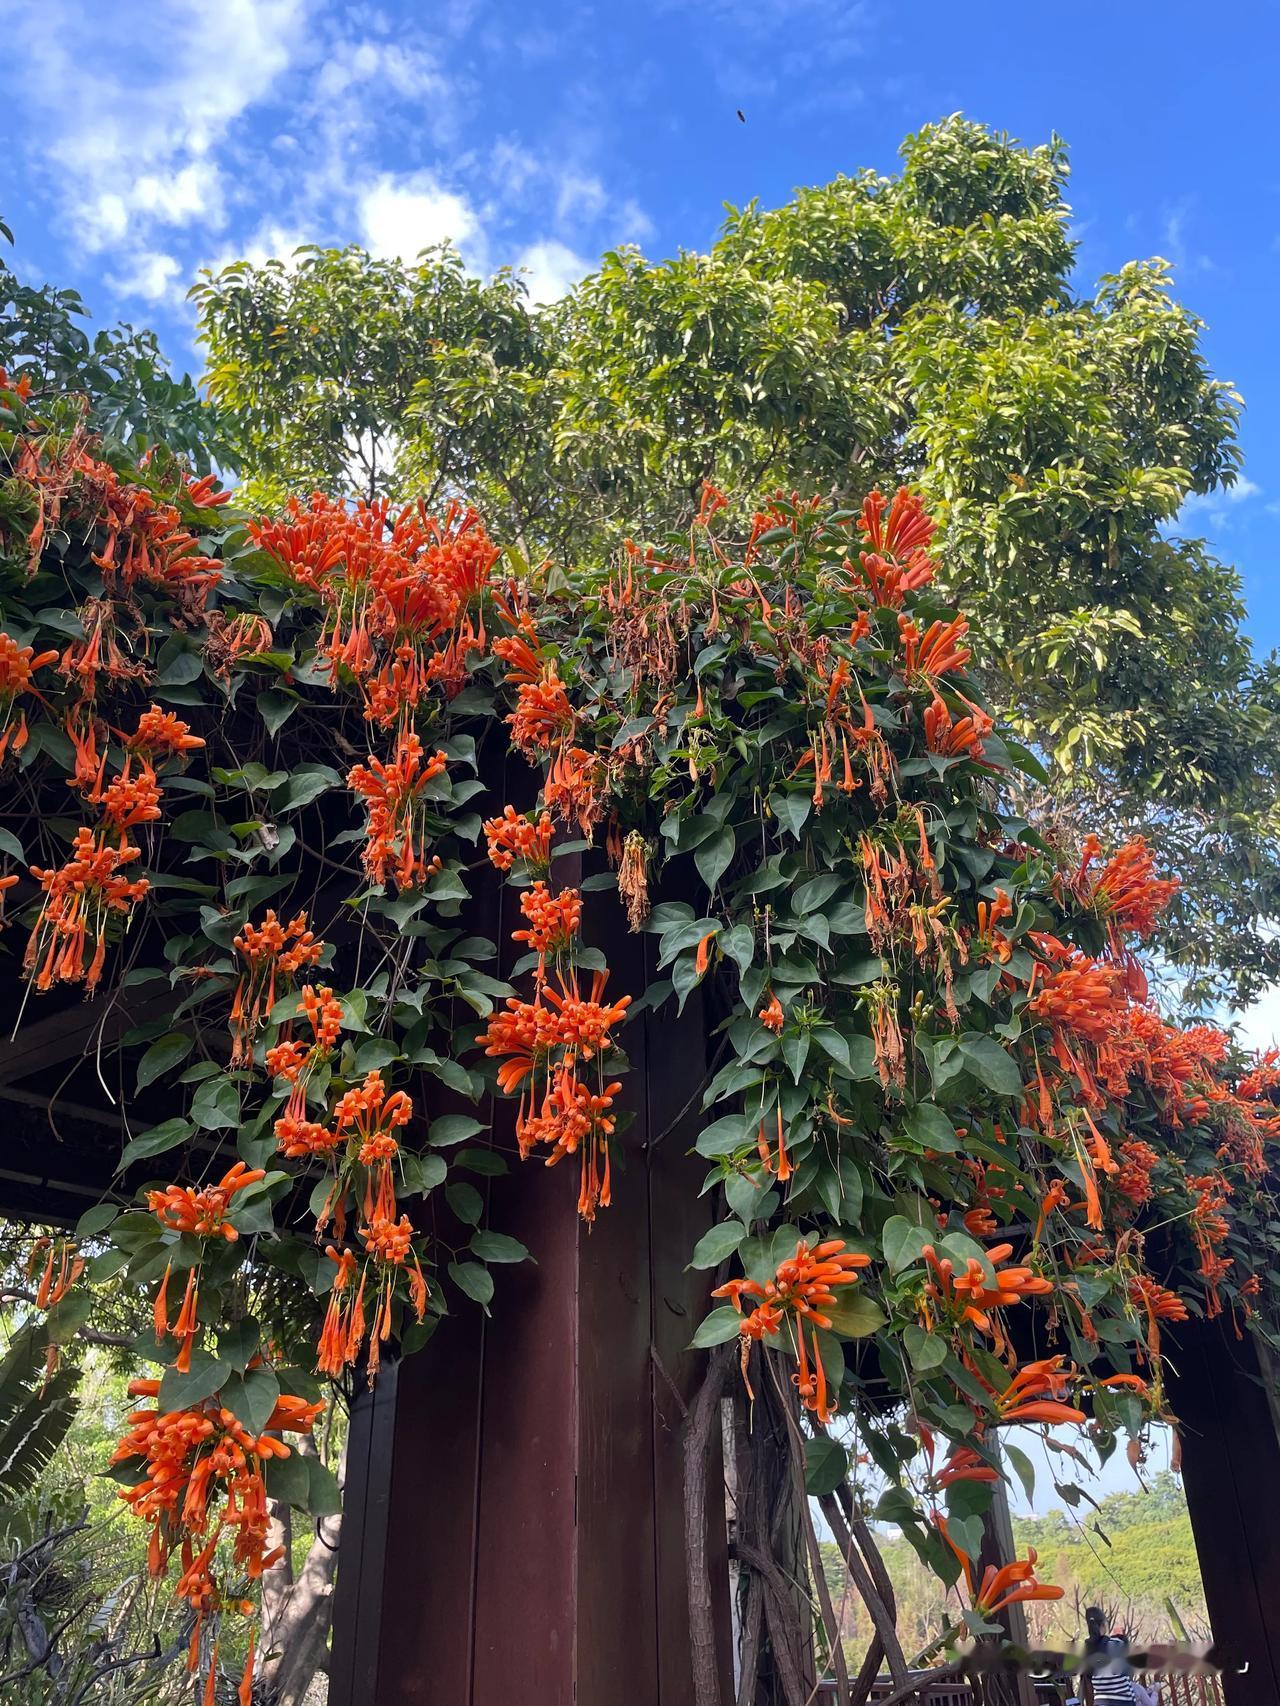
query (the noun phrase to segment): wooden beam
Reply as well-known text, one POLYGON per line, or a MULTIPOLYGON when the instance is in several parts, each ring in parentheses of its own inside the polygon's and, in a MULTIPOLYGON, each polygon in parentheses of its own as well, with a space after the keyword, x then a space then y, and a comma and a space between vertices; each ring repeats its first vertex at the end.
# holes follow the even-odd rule
MULTIPOLYGON (((501 1270, 491 1317, 458 1302, 427 1348, 355 1400, 335 1620, 330 1706, 522 1706, 693 1706, 684 1550, 680 1406, 695 1392, 704 1359, 688 1345, 705 1305, 709 1276, 685 1271, 690 1249, 711 1218, 711 1198, 698 1198, 703 1165, 690 1157, 706 1063, 704 1019, 696 993, 680 1020, 645 1013, 624 1034, 631 1063, 622 1098, 635 1117, 617 1145, 612 1205, 589 1230, 576 1219, 576 1161, 550 1171, 532 1163, 490 1183, 491 1224, 527 1244, 537 1263, 501 1270)), ((620 926, 604 946, 619 989, 640 989, 654 974, 655 938, 627 936, 620 926)), ((728 1567, 723 1512, 714 1496, 709 1542, 713 1574, 722 1587, 720 1654, 726 1700, 730 1697, 728 1567)), ((506 941, 517 897, 505 889, 487 914, 485 934, 506 941)), ((489 1110, 498 1146, 510 1152, 512 1107, 504 1098, 489 1110)), ((440 1227, 441 1239, 465 1242, 467 1229, 440 1227)), ((713 1495, 723 1487, 718 1460, 710 1468, 713 1495)))
POLYGON ((1168 1351, 1170 1400, 1181 1422, 1183 1477, 1215 1645, 1243 1670, 1223 1678, 1226 1706, 1274 1706, 1280 1699, 1280 1435, 1263 1371, 1250 1334, 1237 1341, 1226 1321, 1187 1322, 1168 1351))

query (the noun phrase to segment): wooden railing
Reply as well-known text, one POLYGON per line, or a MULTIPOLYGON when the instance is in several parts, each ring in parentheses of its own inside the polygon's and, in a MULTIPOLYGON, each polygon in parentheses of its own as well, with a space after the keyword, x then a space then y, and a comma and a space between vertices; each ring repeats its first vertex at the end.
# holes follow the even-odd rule
POLYGON ((1196 1675, 1177 1673, 1165 1673, 1157 1675, 1140 1674, 1139 1678, 1147 1687, 1157 1689, 1162 1706, 1223 1706, 1223 1692, 1221 1680, 1217 1675, 1196 1675))
MULTIPOLYGON (((1179 1673, 1162 1673, 1158 1675, 1140 1674, 1138 1680, 1157 1690, 1161 1706, 1224 1706, 1223 1688, 1217 1675, 1194 1675, 1179 1673)), ((968 1682, 957 1680, 931 1684, 923 1696, 923 1706, 978 1706, 974 1691, 968 1682)), ((869 1699, 872 1706, 894 1693, 894 1685, 888 1677, 881 1677, 873 1686, 869 1699)), ((1036 1685, 1037 1699, 1055 1706, 1065 1697, 1061 1689, 1053 1685, 1036 1685)), ((814 1706, 832 1706, 837 1698, 834 1683, 826 1682, 820 1684, 814 1706)))

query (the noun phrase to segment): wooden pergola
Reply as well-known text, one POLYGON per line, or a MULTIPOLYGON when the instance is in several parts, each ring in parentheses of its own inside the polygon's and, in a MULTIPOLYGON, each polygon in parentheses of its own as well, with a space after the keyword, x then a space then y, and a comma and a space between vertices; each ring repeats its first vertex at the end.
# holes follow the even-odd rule
MULTIPOLYGON (((636 1116, 622 1138, 613 1205, 591 1233, 575 1219, 570 1179, 526 1168, 490 1182, 493 1223, 525 1242, 537 1261, 505 1272, 491 1317, 474 1308, 450 1314, 426 1351, 387 1369, 353 1404, 332 1647, 330 1706, 693 1706, 682 1459, 686 1407, 699 1386, 702 1356, 687 1347, 705 1305, 708 1278, 684 1265, 712 1210, 699 1192, 704 1165, 688 1154, 699 1126, 708 1034, 696 992, 681 1017, 647 1011, 627 1027, 626 1104, 636 1116)), ((1172 1404, 1182 1423, 1184 1477, 1215 1642, 1239 1669, 1225 1678, 1225 1706, 1274 1706, 1280 1699, 1280 1426, 1274 1377, 1261 1366, 1254 1342, 1220 1321, 1188 1324, 1169 1347, 1172 1404)), ((125 1009, 58 991, 29 1005, 11 1042, 23 989, 13 975, 0 980, 0 1108, 7 1140, 0 1151, 0 1214, 68 1227, 100 1196, 138 1183, 111 1177, 123 1137, 124 1086, 102 1069, 108 1044, 172 1000, 144 989, 125 1009)), ((734 1701, 729 1554, 719 1475, 713 1472, 704 1529, 722 1700, 734 1701)), ((619 988, 641 989, 653 975, 654 939, 617 928, 606 949, 619 988)), ((129 1102, 133 1130, 173 1111, 158 1085, 129 1102)), ((484 899, 504 940, 511 894, 492 885, 484 899)), ((501 1141, 510 1107, 489 1108, 501 1141)))

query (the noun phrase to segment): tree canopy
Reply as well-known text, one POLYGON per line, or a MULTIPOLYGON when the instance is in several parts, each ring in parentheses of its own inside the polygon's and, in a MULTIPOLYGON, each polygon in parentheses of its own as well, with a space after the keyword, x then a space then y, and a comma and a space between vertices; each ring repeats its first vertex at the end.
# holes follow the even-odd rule
POLYGON ((1193 998, 1224 988, 1245 997, 1280 970, 1267 922, 1277 911, 1276 672, 1250 655, 1236 573, 1172 530, 1184 498, 1233 481, 1239 462, 1235 393, 1207 370, 1197 319, 1174 300, 1164 262, 1135 263, 1078 295, 1061 143, 1029 149, 957 118, 908 137, 897 177, 864 171, 800 193, 782 208, 733 210, 712 249, 654 263, 621 248, 560 304, 531 309, 518 276, 471 279, 446 247, 407 266, 357 251, 302 250, 291 262, 233 266, 196 289, 214 397, 227 410, 249 493, 271 504, 291 490, 469 497, 525 554, 569 565, 696 510, 704 479, 714 480, 742 521, 761 492, 777 488, 852 504, 878 483, 918 482, 940 524, 940 575, 983 623, 982 679, 998 708, 1051 759, 1059 795, 1119 835, 1142 832, 1182 880, 1163 950, 1190 978, 1193 998))

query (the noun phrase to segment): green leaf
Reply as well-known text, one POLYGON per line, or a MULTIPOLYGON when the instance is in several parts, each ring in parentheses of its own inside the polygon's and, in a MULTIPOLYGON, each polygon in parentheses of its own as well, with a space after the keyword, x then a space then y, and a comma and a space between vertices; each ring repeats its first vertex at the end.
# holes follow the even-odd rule
POLYGON ((294 696, 272 689, 258 694, 257 707, 269 732, 272 736, 276 735, 298 707, 299 700, 294 696))
POLYGON ((479 1230, 474 1233, 470 1242, 471 1252, 483 1261, 491 1263, 517 1263, 531 1259, 529 1251, 521 1242, 508 1235, 488 1230, 479 1230))
POLYGON ((694 853, 694 862, 708 890, 714 892, 721 878, 731 863, 735 853, 735 837, 732 828, 725 828, 699 846, 694 853))
POLYGON ((812 809, 811 795, 797 792, 789 793, 775 792, 769 796, 768 803, 774 817, 783 827, 789 830, 793 838, 798 839, 812 809))
POLYGON ((410 1153, 401 1155, 400 1164, 404 1193, 409 1194, 426 1193, 440 1185, 447 1176, 448 1168, 443 1158, 437 1155, 418 1155, 410 1153))
POLYGON ((192 1051, 193 1037, 181 1032, 170 1032, 153 1042, 140 1060, 137 1073, 136 1089, 140 1091, 177 1066, 192 1051))
POLYGON ((335 1475, 316 1457, 306 1456, 305 1461, 308 1480, 306 1507, 312 1518, 318 1519, 339 1514, 342 1507, 341 1493, 335 1475))
POLYGON ((934 1242, 934 1234, 930 1227, 914 1224, 902 1215, 894 1215, 887 1220, 882 1233, 882 1249, 891 1270, 895 1272, 916 1262, 925 1246, 934 1242))
POLYGON ((739 1113, 721 1117, 705 1128, 699 1133, 695 1143, 697 1153, 708 1158, 716 1158, 732 1154, 746 1146, 752 1139, 754 1124, 750 1117, 739 1113))
POLYGON ((217 1354, 219 1359, 238 1373, 243 1373, 252 1357, 257 1353, 260 1343, 260 1329, 258 1321, 252 1317, 246 1318, 219 1330, 217 1354))
POLYGON ((0 828, 0 851, 21 862, 25 862, 24 850, 21 843, 15 835, 8 829, 0 828))
POLYGON ((74 1235, 77 1241, 84 1241, 105 1231, 116 1218, 119 1211, 114 1204, 105 1203, 89 1208, 76 1224, 74 1235))
POLYGON ((221 1389, 231 1371, 222 1363, 201 1347, 197 1347, 192 1351, 190 1371, 184 1373, 171 1366, 162 1378, 158 1402, 162 1412, 188 1408, 212 1396, 221 1389))
POLYGON ((805 1440, 805 1490, 811 1497, 820 1497, 833 1493, 846 1479, 848 1472, 848 1455, 845 1447, 828 1434, 805 1440))
POLYGON ((819 1172, 814 1183, 814 1189, 834 1221, 856 1227, 861 1221, 865 1187, 861 1170, 851 1155, 841 1153, 836 1166, 827 1163, 819 1172))
POLYGON ((746 1228, 739 1219, 720 1223, 710 1228, 697 1242, 689 1266, 695 1269, 710 1269, 716 1267, 738 1248, 746 1234, 746 1228))
POLYGON ((139 1160, 168 1152, 187 1141, 193 1133, 194 1128, 190 1121, 175 1116, 131 1140, 125 1147, 116 1170, 120 1172, 139 1160))
POLYGON ((484 1212, 484 1201, 479 1191, 468 1182, 459 1182, 446 1187, 445 1196, 455 1215, 465 1223, 473 1226, 477 1225, 484 1212))
POLYGON ((307 1461, 291 1443, 290 1455, 284 1458, 272 1457, 265 1465, 264 1476, 268 1497, 303 1511, 308 1509, 309 1481, 307 1461))
POLYGON ((729 1341, 738 1337, 742 1317, 733 1307, 725 1306, 715 1309, 701 1322, 691 1341, 692 1348, 709 1348, 729 1341))
POLYGON ((294 769, 283 783, 275 789, 271 797, 271 809, 280 812, 299 808, 310 803, 329 789, 338 785, 341 780, 336 770, 322 764, 303 764, 294 769))
POLYGON ((1034 1501, 1036 1479, 1035 1468, 1027 1454, 1017 1446, 1010 1442, 1006 1434, 1001 1443, 1004 1454, 1008 1459, 1019 1479, 1028 1503, 1033 1505, 1034 1501))
POLYGON ((495 1288, 493 1278, 488 1269, 480 1263, 470 1262, 450 1262, 448 1269, 449 1275, 463 1293, 484 1306, 492 1300, 495 1288))
POLYGON ((95 1308, 95 1300, 86 1289, 82 1288, 71 1292, 49 1310, 44 1323, 50 1342, 57 1345, 67 1344, 73 1340, 80 1328, 88 1322, 95 1308))
POLYGON ((233 1373, 219 1389, 219 1400, 255 1438, 262 1433, 279 1397, 280 1387, 275 1372, 263 1364, 242 1373, 233 1373))
POLYGON ((857 1080, 865 1080, 877 1076, 874 1047, 869 1037, 857 1032, 843 1034, 831 1026, 819 1026, 812 1033, 813 1039, 837 1065, 845 1076, 857 1080))
MULTIPOLYGON (((469 1147, 453 1157, 453 1166, 467 1169, 481 1176, 496 1177, 504 1175, 510 1170, 504 1157, 489 1149, 469 1147)), ((439 1157, 429 1157, 425 1158, 440 1165, 442 1178, 444 1163, 439 1157)), ((432 1183, 438 1183, 439 1179, 433 1179, 432 1183)))
POLYGON ((1014 1097, 1021 1096, 1023 1090, 1022 1076, 1014 1059, 994 1037, 983 1033, 969 1032, 960 1040, 960 1048, 967 1070, 981 1083, 996 1094, 1014 1097))
POLYGON ((885 1325, 887 1317, 875 1299, 859 1287, 846 1287, 837 1298, 837 1302, 824 1311, 831 1323, 831 1331, 840 1337, 857 1339, 872 1335, 885 1325))
POLYGON ((947 1358, 947 1341, 942 1335, 928 1333, 918 1324, 908 1324, 904 1330, 903 1339, 905 1348, 913 1366, 920 1372, 927 1372, 940 1366, 947 1358))
POLYGON ((749 924, 739 923, 727 931, 723 931, 718 939, 718 945, 722 953, 737 965, 740 975, 746 972, 753 960, 755 945, 754 934, 749 924))
POLYGON ((236 1083, 226 1078, 209 1079, 200 1084, 191 1102, 191 1117, 200 1128, 211 1131, 235 1129, 240 1123, 240 1090, 236 1083))
POLYGON ((428 1134, 428 1142, 435 1147, 444 1147, 459 1143, 486 1130, 484 1123, 471 1116, 454 1114, 441 1116, 431 1122, 428 1134))
POLYGON ((922 1148, 950 1154, 959 1148, 959 1140, 949 1116, 933 1103, 921 1102, 914 1105, 908 1112, 903 1123, 904 1133, 916 1144, 922 1148))
POLYGON ((800 1083, 803 1070, 808 1057, 810 1044, 810 1034, 807 1030, 786 1032, 781 1039, 781 1052, 795 1084, 800 1083))

